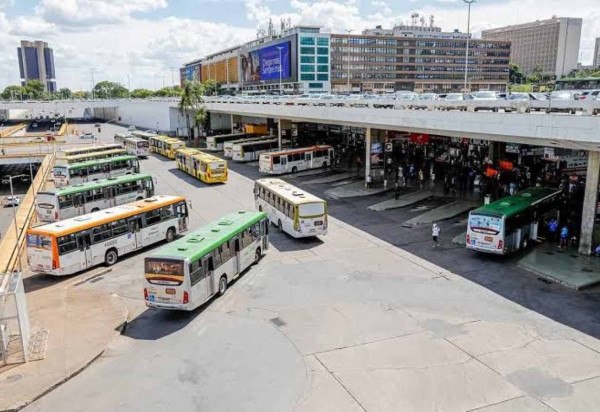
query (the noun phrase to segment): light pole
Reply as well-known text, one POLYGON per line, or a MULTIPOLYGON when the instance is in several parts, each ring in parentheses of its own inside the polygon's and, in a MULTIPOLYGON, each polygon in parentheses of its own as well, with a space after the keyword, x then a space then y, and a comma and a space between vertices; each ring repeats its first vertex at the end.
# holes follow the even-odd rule
POLYGON ((351 93, 350 72, 350 34, 353 30, 345 30, 347 34, 347 85, 348 93, 351 93))
POLYGON ((277 48, 279 51, 279 94, 281 97, 282 93, 282 72, 283 68, 282 63, 282 52, 283 46, 277 46, 277 48))
MULTIPOLYGON (((17 178, 28 177, 24 174, 19 174, 21 175, 10 176, 12 175, 4 176, 9 178, 9 180, 12 203, 13 215, 13 219, 15 230, 16 240, 18 243, 19 233, 17 223, 15 207, 15 200, 12 181, 13 179, 17 178)), ((22 272, 22 268, 20 259, 18 259, 19 271, 22 272)))
POLYGON ((469 47, 470 37, 470 24, 471 6, 474 2, 475 4, 477 0, 463 0, 468 6, 468 13, 467 34, 466 45, 465 60, 464 83, 464 84, 463 90, 466 94, 467 90, 468 64, 469 47))

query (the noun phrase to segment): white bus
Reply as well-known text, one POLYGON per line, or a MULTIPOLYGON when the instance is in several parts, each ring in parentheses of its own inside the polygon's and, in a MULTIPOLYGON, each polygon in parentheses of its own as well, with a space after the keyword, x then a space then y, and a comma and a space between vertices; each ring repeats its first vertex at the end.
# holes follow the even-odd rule
POLYGON ((137 156, 138 157, 145 157, 149 156, 150 150, 149 146, 149 142, 141 138, 134 137, 130 137, 125 139, 123 146, 124 146, 128 154, 137 156))
POLYGON ((216 294, 223 295, 229 283, 239 276, 254 263, 258 263, 262 255, 269 248, 268 235, 268 221, 264 213, 244 211, 227 215, 178 240, 155 251, 145 259, 144 299, 148 307, 166 309, 193 310, 216 294))
POLYGON ((328 225, 327 202, 311 194, 291 185, 280 179, 269 179, 260 179, 255 182, 254 195, 257 209, 266 213, 270 221, 283 231, 296 238, 326 235, 328 225))
POLYGON ((233 145, 237 144, 249 142, 256 142, 273 139, 273 136, 264 136, 260 137, 251 137, 245 138, 224 142, 223 147, 224 157, 229 158, 233 158, 233 145))
POLYGON ((104 179, 56 189, 49 191, 38 192, 36 199, 36 214, 40 222, 53 222, 93 212, 154 196, 154 185, 152 176, 148 174, 133 174, 112 178, 104 179))
POLYGON ((273 138, 271 139, 255 142, 250 142, 235 144, 232 149, 232 158, 234 161, 245 162, 258 160, 261 153, 273 151, 278 149, 278 138, 273 138))
POLYGON ((128 133, 115 133, 113 140, 114 140, 115 144, 117 144, 122 147, 124 147, 124 143, 126 138, 132 137, 132 135, 128 133))
POLYGON ((126 155, 121 156, 78 163, 65 165, 56 165, 53 169, 53 179, 56 187, 62 187, 102 179, 137 173, 139 172, 139 161, 136 156, 126 155))
POLYGON ((228 141, 238 140, 247 137, 252 136, 245 133, 235 133, 231 134, 208 136, 206 138, 206 149, 204 150, 211 151, 220 151, 224 149, 224 143, 228 141))
POLYGON ((54 275, 70 275, 103 263, 109 266, 114 265, 119 257, 164 240, 173 241, 177 234, 187 230, 188 211, 185 198, 178 196, 156 196, 136 202, 69 219, 40 226, 27 230, 27 256, 30 268, 33 272, 54 275))
POLYGON ((154 137, 158 135, 155 133, 146 132, 142 131, 139 131, 135 130, 137 131, 132 131, 130 132, 132 136, 143 139, 143 140, 150 141, 148 140, 152 137, 154 137))
POLYGON ((332 164, 334 156, 334 150, 332 146, 326 145, 315 146, 295 149, 265 153, 260 155, 259 164, 259 171, 262 173, 274 174, 293 173, 300 171, 325 167, 332 164))
POLYGON ((120 149, 122 147, 118 144, 108 144, 99 146, 97 145, 67 149, 57 151, 55 157, 57 160, 80 155, 98 152, 104 152, 110 150, 116 149, 120 149))

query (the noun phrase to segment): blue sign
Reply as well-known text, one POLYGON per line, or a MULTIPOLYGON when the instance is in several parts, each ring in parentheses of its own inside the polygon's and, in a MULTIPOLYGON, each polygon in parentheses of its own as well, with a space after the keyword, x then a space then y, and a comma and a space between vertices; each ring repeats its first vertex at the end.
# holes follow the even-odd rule
POLYGON ((290 52, 290 42, 286 42, 266 47, 259 50, 260 80, 275 80, 280 78, 285 79, 291 77, 290 63, 291 59, 290 52))

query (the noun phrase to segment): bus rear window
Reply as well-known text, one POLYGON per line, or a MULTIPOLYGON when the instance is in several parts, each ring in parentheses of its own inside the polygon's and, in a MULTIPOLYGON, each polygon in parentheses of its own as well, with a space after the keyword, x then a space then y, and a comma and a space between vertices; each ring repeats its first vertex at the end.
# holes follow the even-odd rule
POLYGON ((316 203, 311 203, 303 204, 299 205, 299 216, 301 217, 322 216, 325 212, 325 203, 321 202, 316 203))
POLYGON ((160 259, 145 259, 145 277, 151 284, 166 285, 179 285, 183 282, 184 274, 184 262, 180 260, 160 259))
POLYGON ((210 163, 210 167, 211 171, 223 171, 225 168, 225 163, 221 162, 217 162, 213 163, 210 163))
POLYGON ((50 236, 34 234, 27 234, 27 247, 33 247, 46 250, 51 250, 51 243, 52 241, 50 236))
POLYGON ((477 233, 490 234, 496 235, 501 232, 502 218, 483 215, 470 215, 469 220, 469 228, 473 231, 477 233))

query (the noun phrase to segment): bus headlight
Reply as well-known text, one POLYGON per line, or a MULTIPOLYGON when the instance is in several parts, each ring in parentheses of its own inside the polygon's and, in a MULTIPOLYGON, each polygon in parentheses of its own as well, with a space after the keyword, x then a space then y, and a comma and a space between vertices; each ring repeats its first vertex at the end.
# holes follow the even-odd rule
POLYGON ((295 231, 299 231, 300 229, 300 225, 299 221, 295 221, 294 224, 294 229, 295 231))

